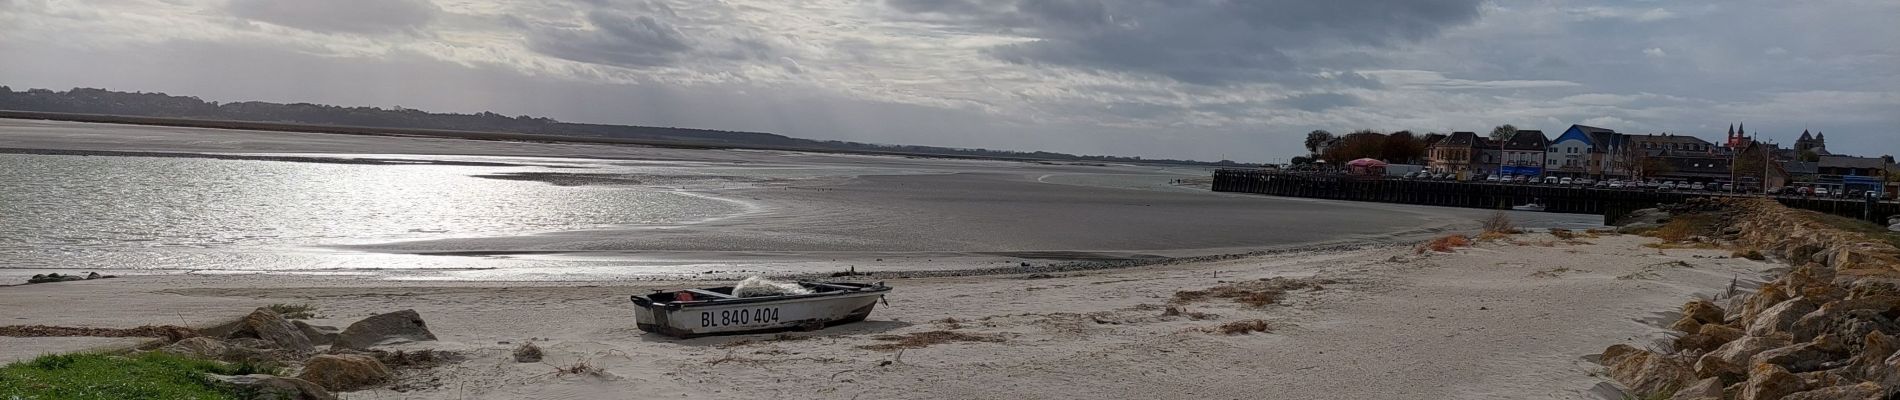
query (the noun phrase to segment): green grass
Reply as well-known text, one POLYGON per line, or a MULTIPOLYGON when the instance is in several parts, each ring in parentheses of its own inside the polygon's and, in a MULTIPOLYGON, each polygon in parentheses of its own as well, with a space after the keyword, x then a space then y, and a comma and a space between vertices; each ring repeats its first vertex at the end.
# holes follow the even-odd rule
POLYGON ((10 400, 67 399, 81 400, 152 399, 240 399, 250 397, 206 384, 203 374, 239 375, 261 373, 272 374, 282 372, 278 369, 248 364, 228 364, 154 352, 129 356, 98 354, 49 355, 0 367, 0 399, 10 400))

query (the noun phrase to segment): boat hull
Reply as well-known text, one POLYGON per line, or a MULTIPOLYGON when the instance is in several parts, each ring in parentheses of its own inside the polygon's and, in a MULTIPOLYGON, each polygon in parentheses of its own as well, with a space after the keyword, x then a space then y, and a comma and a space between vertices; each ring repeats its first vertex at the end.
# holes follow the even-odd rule
POLYGON ((795 297, 729 303, 667 305, 663 304, 636 304, 636 326, 643 331, 683 338, 712 335, 754 333, 793 330, 812 330, 838 324, 861 321, 867 318, 884 293, 883 291, 868 291, 812 297, 795 297))

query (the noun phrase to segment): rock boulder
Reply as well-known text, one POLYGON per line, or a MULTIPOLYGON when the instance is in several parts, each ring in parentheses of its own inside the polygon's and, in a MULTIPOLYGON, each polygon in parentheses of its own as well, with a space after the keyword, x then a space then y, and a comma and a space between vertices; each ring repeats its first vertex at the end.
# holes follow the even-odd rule
POLYGON ((206 374, 205 379, 213 385, 223 386, 245 395, 247 399, 268 400, 332 400, 337 399, 330 392, 319 386, 301 379, 261 374, 230 376, 226 375, 206 374))
POLYGON ((309 339, 314 345, 331 345, 340 334, 340 329, 330 326, 313 325, 302 321, 292 321, 299 331, 309 339))
POLYGON ((1671 400, 1686 400, 1721 399, 1723 396, 1723 386, 1721 380, 1716 378, 1707 378, 1698 381, 1690 386, 1680 389, 1669 398, 1671 400))
POLYGON ((224 343, 214 339, 203 337, 192 337, 161 347, 159 351, 171 354, 204 359, 218 359, 224 355, 228 347, 224 343))
POLYGON ((372 316, 352 324, 343 330, 331 346, 343 348, 364 350, 374 346, 419 341, 432 341, 437 339, 416 311, 412 310, 404 310, 372 316))
POLYGON ((311 382, 331 391, 349 391, 362 389, 387 382, 393 379, 393 373, 385 364, 373 357, 350 354, 327 354, 314 357, 306 362, 304 370, 297 378, 311 382))
POLYGON ((1785 335, 1777 336, 1746 336, 1723 345, 1701 357, 1695 364, 1697 378, 1722 377, 1727 381, 1733 381, 1737 377, 1748 372, 1749 362, 1756 354, 1772 349, 1788 346, 1792 344, 1792 339, 1785 335))
POLYGON ((1747 327, 1746 331, 1749 336, 1765 336, 1789 332, 1796 322, 1802 317, 1818 309, 1819 305, 1805 298, 1793 298, 1779 303, 1762 311, 1747 327))
POLYGON ((1757 364, 1749 374, 1749 379, 1745 382, 1738 400, 1773 400, 1780 399, 1789 394, 1806 390, 1804 380, 1778 366, 1769 364, 1757 364))
POLYGON ((1827 345, 1810 342, 1792 345, 1760 352, 1751 358, 1752 362, 1758 364, 1772 364, 1786 369, 1791 372, 1805 372, 1818 370, 1830 362, 1845 357, 1844 349, 1836 348, 1827 345))
POLYGON ((1670 356, 1641 350, 1619 357, 1609 367, 1612 378, 1626 386, 1633 392, 1646 395, 1671 390, 1688 386, 1695 381, 1695 373, 1687 363, 1670 356))
POLYGON ((231 334, 233 338, 256 338, 271 342, 278 348, 297 353, 308 353, 314 351, 314 347, 310 340, 293 324, 282 318, 277 313, 266 308, 259 308, 239 321, 236 331, 231 334))
POLYGON ((1872 382, 1862 382, 1858 384, 1828 387, 1814 390, 1793 393, 1781 398, 1781 400, 1858 400, 1865 399, 1869 400, 1880 399, 1883 391, 1879 385, 1872 382))
POLYGON ((1683 315, 1704 324, 1718 324, 1724 322, 1725 316, 1724 310, 1708 300, 1697 300, 1685 304, 1682 308, 1683 315))

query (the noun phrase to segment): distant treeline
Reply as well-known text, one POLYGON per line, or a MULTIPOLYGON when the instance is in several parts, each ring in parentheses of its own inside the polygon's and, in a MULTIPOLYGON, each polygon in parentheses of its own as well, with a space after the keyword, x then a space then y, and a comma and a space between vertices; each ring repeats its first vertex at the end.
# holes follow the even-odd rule
POLYGON ((663 127, 571 123, 524 115, 511 117, 491 112, 470 114, 434 113, 407 108, 347 107, 305 103, 236 102, 224 103, 203 101, 196 97, 78 88, 63 92, 41 89, 17 91, 0 85, 0 110, 84 114, 98 114, 185 119, 218 120, 381 128, 515 133, 697 144, 718 147, 748 147, 951 156, 955 157, 1227 166, 1245 166, 1227 159, 1217 162, 1110 156, 1086 156, 1039 151, 1031 152, 811 140, 766 133, 663 127))

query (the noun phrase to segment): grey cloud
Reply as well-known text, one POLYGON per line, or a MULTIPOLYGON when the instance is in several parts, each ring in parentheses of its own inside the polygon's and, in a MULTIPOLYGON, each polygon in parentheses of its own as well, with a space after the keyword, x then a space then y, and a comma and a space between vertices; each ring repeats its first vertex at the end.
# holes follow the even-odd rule
POLYGON ((312 31, 330 33, 379 34, 396 33, 418 29, 436 18, 443 11, 427 0, 232 0, 226 7, 230 13, 241 18, 312 31))
MULTIPOLYGON (((630 68, 637 68, 672 65, 694 55, 734 60, 767 59, 773 52, 773 46, 764 40, 746 35, 686 30, 681 25, 701 25, 714 24, 686 20, 666 4, 655 1, 637 1, 623 4, 597 0, 588 1, 602 6, 585 13, 585 19, 592 28, 575 28, 540 26, 525 26, 529 34, 529 46, 532 50, 550 56, 574 61, 630 68)), ((511 24, 532 25, 517 19, 511 24)))
POLYGON ((1360 98, 1349 94, 1335 93, 1306 93, 1294 95, 1277 101, 1274 103, 1281 106, 1307 111, 1316 112, 1334 108, 1358 106, 1365 102, 1360 98))
POLYGON ((1277 81, 1310 74, 1329 66, 1316 65, 1333 57, 1322 54, 1356 47, 1384 49, 1433 37, 1444 29, 1477 20, 1482 0, 1345 0, 1323 1, 1287 0, 1182 2, 1158 0, 1117 0, 1095 1, 1059 0, 952 0, 929 2, 914 0, 889 0, 886 4, 899 11, 924 16, 924 20, 955 24, 974 24, 1023 34, 1037 40, 995 48, 989 53, 999 59, 1018 64, 1045 64, 1096 70, 1155 74, 1190 83, 1211 84, 1253 80, 1277 81))
POLYGON ((549 29, 537 31, 532 37, 530 44, 534 50, 555 57, 576 61, 627 67, 644 67, 670 64, 678 54, 692 49, 684 35, 674 26, 646 15, 630 16, 600 11, 588 12, 587 19, 596 28, 589 30, 567 29, 549 29))

